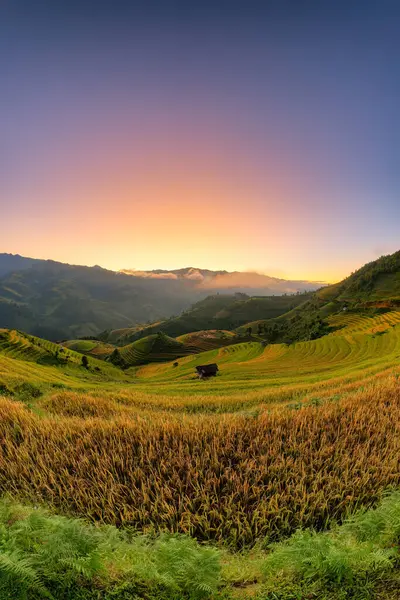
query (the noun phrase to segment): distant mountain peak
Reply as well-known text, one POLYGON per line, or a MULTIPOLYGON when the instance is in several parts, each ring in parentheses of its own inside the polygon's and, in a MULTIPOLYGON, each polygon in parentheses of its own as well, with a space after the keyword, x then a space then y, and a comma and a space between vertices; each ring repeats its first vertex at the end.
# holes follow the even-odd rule
POLYGON ((186 281, 190 282, 199 289, 214 291, 243 291, 251 293, 260 292, 267 294, 274 293, 278 294, 287 293, 293 293, 306 290, 312 291, 327 284, 320 282, 287 280, 262 274, 255 272, 245 272, 235 271, 231 272, 224 270, 215 271, 193 267, 180 268, 182 269, 168 270, 159 269, 146 271, 140 270, 128 269, 120 270, 121 273, 135 277, 150 279, 166 279, 186 281))

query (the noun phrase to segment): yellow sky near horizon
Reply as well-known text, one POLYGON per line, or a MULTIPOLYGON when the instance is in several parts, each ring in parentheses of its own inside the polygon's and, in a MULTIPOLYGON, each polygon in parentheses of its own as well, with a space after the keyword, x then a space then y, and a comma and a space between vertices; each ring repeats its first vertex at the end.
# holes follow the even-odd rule
POLYGON ((379 205, 371 203, 372 209, 360 211, 358 202, 348 203, 345 211, 340 209, 334 193, 321 199, 313 181, 304 181, 300 175, 284 176, 284 170, 257 175, 241 156, 227 158, 223 152, 196 145, 196 151, 184 156, 185 143, 173 157, 161 146, 160 155, 143 152, 139 159, 120 154, 111 161, 109 150, 101 146, 97 154, 84 144, 78 153, 64 162, 57 160, 40 176, 26 180, 22 178, 14 184, 15 203, 7 202, 7 225, 2 232, 0 243, 1 251, 77 264, 98 265, 114 270, 127 269, 147 270, 180 268, 190 266, 215 270, 257 272, 280 278, 330 282, 339 281, 367 262, 397 249, 392 238, 383 246, 376 247, 370 232, 371 218, 379 235, 379 205))

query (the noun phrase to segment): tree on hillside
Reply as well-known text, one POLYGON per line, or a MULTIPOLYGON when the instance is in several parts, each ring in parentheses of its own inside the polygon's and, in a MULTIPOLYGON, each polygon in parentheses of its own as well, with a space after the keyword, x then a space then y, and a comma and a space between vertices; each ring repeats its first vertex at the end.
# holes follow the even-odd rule
POLYGON ((87 369, 89 365, 89 363, 88 359, 86 355, 83 355, 81 361, 83 367, 87 369))

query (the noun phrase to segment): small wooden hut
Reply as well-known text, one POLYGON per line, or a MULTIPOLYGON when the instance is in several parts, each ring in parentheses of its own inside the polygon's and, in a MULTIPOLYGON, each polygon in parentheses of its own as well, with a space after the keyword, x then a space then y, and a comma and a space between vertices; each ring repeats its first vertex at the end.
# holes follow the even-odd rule
POLYGON ((199 379, 203 379, 217 375, 219 369, 217 364, 213 363, 214 364, 211 364, 196 366, 196 369, 199 379))

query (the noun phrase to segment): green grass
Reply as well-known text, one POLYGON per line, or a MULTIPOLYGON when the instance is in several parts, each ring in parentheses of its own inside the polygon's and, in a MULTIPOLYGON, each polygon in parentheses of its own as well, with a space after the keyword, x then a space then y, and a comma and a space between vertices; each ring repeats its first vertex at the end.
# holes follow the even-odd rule
POLYGON ((220 583, 219 553, 213 548, 198 545, 194 540, 184 536, 161 536, 155 539, 148 537, 119 532, 114 527, 95 527, 78 520, 49 514, 41 509, 35 510, 3 500, 0 504, 0 596, 3 600, 64 599, 105 599, 152 598, 160 600, 188 598, 194 600, 210 597, 217 589, 220 583))
POLYGON ((110 527, 90 525, 84 521, 51 514, 41 508, 30 508, 5 499, 0 502, 0 593, 3 600, 38 600, 44 598, 78 600, 126 600, 130 599, 165 600, 197 600, 248 597, 247 591, 260 600, 292 600, 296 598, 317 598, 321 600, 370 599, 377 598, 380 592, 398 582, 400 527, 400 492, 392 492, 374 509, 355 513, 342 525, 328 532, 298 531, 289 540, 264 549, 260 546, 252 551, 234 554, 224 549, 199 544, 189 537, 176 535, 147 536, 110 527))
POLYGON ((378 508, 365 511, 360 511, 349 518, 339 527, 334 527, 330 532, 318 533, 311 530, 299 531, 285 542, 271 546, 272 552, 267 556, 263 566, 265 575, 278 587, 285 579, 302 587, 304 591, 308 589, 327 598, 329 593, 334 597, 375 598, 376 587, 382 588, 382 580, 399 567, 400 517, 400 492, 393 492, 384 498, 378 508))
POLYGON ((182 356, 189 354, 193 350, 180 342, 163 334, 154 334, 145 337, 125 346, 119 348, 120 355, 126 367, 140 365, 148 363, 170 361, 182 356))

